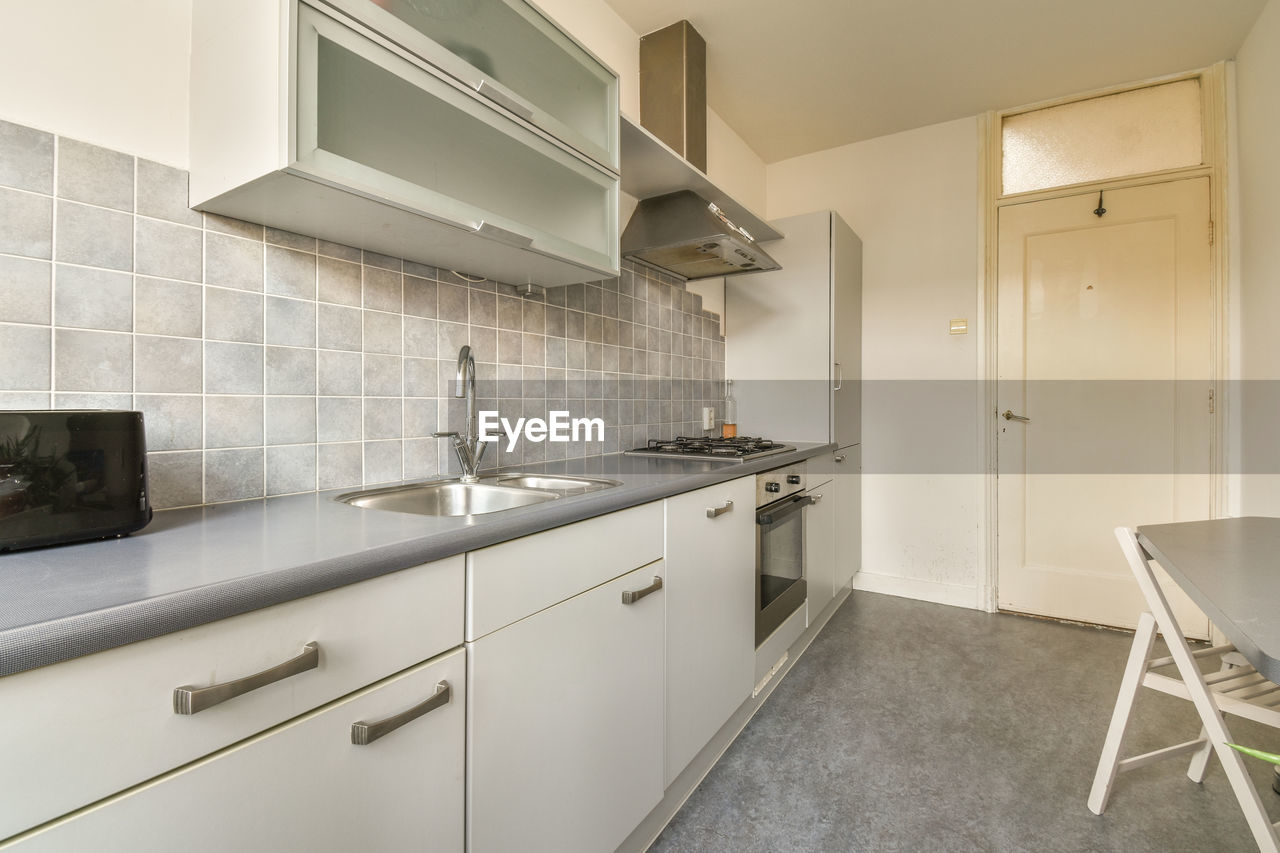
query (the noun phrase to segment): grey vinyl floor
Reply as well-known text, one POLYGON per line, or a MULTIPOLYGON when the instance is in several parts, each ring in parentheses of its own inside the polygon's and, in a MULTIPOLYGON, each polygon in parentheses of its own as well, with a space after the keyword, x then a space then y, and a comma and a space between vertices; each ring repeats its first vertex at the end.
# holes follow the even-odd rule
MULTIPOLYGON (((1089 813, 1086 800, 1132 636, 1124 633, 943 606, 855 591, 654 844, 653 853, 684 851, 1076 851, 1248 851, 1257 850, 1216 757, 1202 786, 1185 778, 1186 761, 1179 757, 1120 775, 1105 815, 1089 813)), ((1142 689, 1126 744, 1127 755, 1188 740, 1199 734, 1198 720, 1190 703, 1142 689)), ((1236 741, 1280 753, 1280 731, 1230 717, 1227 722, 1236 741)), ((1248 760, 1272 820, 1280 819, 1280 797, 1270 790, 1270 765, 1248 760)))

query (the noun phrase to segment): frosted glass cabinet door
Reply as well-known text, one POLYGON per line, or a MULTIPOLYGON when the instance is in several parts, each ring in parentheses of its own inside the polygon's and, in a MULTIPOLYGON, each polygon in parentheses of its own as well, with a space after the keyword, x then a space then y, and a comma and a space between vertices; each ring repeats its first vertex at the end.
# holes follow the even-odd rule
POLYGON ((503 107, 541 127, 555 137, 616 172, 619 168, 618 77, 523 0, 326 0, 330 3, 503 107))
POLYGON ((500 241, 610 273, 617 271, 617 179, 542 137, 388 46, 304 5, 298 5, 296 156, 290 170, 500 241))

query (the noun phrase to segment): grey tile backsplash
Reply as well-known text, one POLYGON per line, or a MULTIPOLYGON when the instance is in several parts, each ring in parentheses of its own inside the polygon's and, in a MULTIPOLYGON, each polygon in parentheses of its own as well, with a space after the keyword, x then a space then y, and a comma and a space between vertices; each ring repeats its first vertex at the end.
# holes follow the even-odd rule
POLYGON ((616 452, 658 437, 700 433, 700 408, 722 404, 725 350, 717 319, 675 278, 627 264, 620 278, 547 290, 545 297, 522 299, 511 286, 187 208, 187 172, 0 120, 0 408, 134 408, 145 412, 153 501, 161 509, 428 477, 458 470, 451 446, 431 433, 460 428, 464 404, 451 396, 458 348, 469 343, 477 359, 480 405, 505 417, 546 417, 552 409, 604 420, 605 442, 519 443, 513 452, 491 445, 485 466, 514 465, 616 452))

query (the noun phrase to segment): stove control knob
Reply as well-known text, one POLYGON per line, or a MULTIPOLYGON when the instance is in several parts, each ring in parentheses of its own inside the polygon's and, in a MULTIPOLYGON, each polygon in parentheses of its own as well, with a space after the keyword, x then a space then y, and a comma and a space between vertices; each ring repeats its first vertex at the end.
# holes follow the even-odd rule
POLYGON ((779 483, 770 481, 765 483, 765 491, 769 493, 775 493, 780 492, 781 488, 779 483))
POLYGON ((796 474, 789 474, 786 478, 786 482, 790 485, 797 485, 801 484, 801 479, 800 475, 796 474))

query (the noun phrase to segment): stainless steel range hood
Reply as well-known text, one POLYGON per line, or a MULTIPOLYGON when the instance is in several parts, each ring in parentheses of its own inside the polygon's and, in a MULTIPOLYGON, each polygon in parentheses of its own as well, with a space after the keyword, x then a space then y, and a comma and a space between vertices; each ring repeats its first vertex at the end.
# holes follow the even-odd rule
POLYGON ((750 233, 736 225, 714 204, 688 189, 640 201, 621 238, 621 252, 623 256, 673 273, 685 279, 696 279, 780 269, 780 265, 756 244, 750 233))
MULTIPOLYGON (((659 162, 655 177, 660 186, 643 195, 620 239, 622 256, 665 270, 688 280, 776 269, 781 267, 756 245, 752 234, 732 221, 722 207, 691 190, 659 162)), ((680 160, 686 169, 706 182, 706 43, 686 19, 641 37, 640 68, 641 124, 655 139, 658 159, 680 160)), ((632 165, 644 168, 643 164, 628 162, 624 125, 623 190, 635 185, 632 165)), ((723 202, 724 196, 713 187, 715 197, 723 202)))

